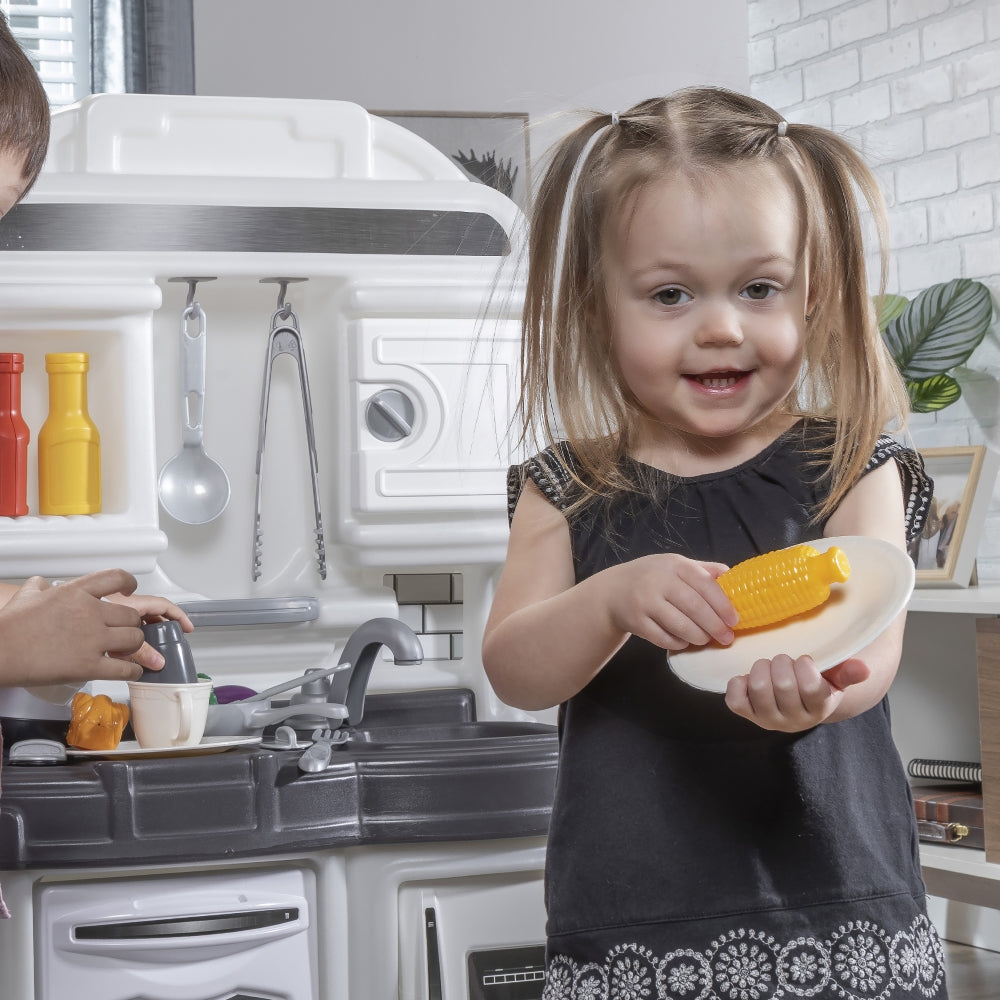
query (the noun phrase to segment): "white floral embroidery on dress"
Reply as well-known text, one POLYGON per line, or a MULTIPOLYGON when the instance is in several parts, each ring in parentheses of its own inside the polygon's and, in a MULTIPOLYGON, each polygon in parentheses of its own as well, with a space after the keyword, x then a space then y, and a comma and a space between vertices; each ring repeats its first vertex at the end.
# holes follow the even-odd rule
POLYGON ((931 1000, 940 995, 944 980, 944 957, 938 936, 925 916, 920 915, 911 926, 892 935, 871 921, 852 921, 840 926, 826 941, 803 936, 782 944, 769 934, 747 928, 731 931, 714 940, 705 951, 679 950, 658 958, 651 950, 635 943, 613 947, 603 962, 580 965, 566 955, 554 955, 549 962, 543 1000, 782 1000, 786 998, 815 998, 819 1000, 931 1000))

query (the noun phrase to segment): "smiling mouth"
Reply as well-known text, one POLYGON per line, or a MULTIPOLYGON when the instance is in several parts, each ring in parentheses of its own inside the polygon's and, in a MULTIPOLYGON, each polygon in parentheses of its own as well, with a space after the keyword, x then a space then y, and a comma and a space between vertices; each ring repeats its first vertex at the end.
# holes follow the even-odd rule
POLYGON ((708 389, 726 389, 735 385, 749 373, 740 371, 741 372, 713 372, 687 376, 691 380, 708 389))

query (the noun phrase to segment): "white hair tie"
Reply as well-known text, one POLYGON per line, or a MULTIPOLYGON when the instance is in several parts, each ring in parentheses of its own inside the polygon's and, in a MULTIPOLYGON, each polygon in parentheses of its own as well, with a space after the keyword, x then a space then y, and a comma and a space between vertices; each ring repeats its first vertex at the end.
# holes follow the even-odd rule
POLYGON ((576 161, 563 196, 553 273, 552 303, 558 303, 571 208, 583 166, 598 141, 607 130, 619 124, 619 113, 611 112, 609 123, 597 129, 587 140, 576 161))
POLYGON ((777 126, 777 135, 780 137, 785 137, 787 134, 788 122, 782 119, 777 126))

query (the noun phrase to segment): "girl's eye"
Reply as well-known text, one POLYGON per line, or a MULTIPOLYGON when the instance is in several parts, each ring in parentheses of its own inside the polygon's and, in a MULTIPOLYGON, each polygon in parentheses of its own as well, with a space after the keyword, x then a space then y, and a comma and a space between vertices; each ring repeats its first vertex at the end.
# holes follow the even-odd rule
POLYGON ((665 306, 675 306, 680 305, 692 298, 688 293, 677 287, 668 287, 658 290, 653 296, 656 301, 665 306))
POLYGON ((772 285, 762 282, 756 282, 747 286, 744 290, 746 297, 752 300, 764 300, 768 298, 777 291, 772 285))

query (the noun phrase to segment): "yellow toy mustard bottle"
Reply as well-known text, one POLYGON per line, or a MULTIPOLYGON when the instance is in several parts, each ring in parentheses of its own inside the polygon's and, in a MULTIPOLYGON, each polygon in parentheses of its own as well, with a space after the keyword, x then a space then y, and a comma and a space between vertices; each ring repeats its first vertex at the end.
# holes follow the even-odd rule
POLYGON ((89 369, 89 354, 81 352, 46 354, 46 368, 49 384, 49 414, 38 435, 39 511, 43 515, 93 514, 101 510, 101 476, 100 435, 88 412, 87 399, 87 373, 89 369))

